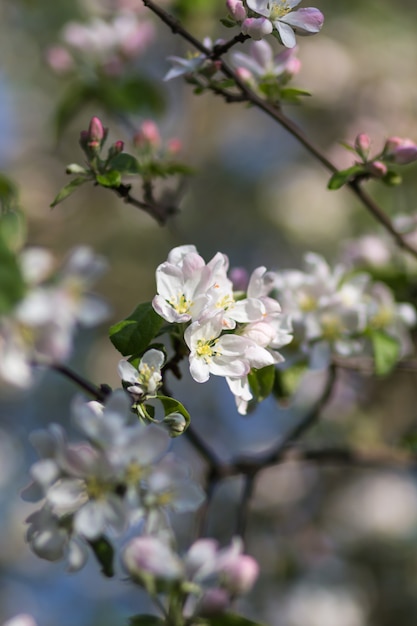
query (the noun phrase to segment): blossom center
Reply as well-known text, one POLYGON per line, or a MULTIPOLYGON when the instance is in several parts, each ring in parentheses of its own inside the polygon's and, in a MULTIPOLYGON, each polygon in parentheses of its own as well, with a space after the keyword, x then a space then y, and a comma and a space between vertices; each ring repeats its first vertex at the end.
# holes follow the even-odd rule
POLYGON ((373 328, 378 329, 383 329, 391 323, 393 319, 393 311, 386 307, 381 307, 379 311, 371 318, 370 323, 373 328))
POLYGON ((176 299, 172 298, 169 302, 169 303, 179 314, 183 314, 188 313, 189 310, 192 305, 192 302, 188 300, 184 294, 179 294, 176 299))
POLYGON ((331 314, 327 314, 322 316, 321 321, 321 325, 324 338, 330 341, 337 339, 341 335, 343 328, 340 318, 331 314))
POLYGON ((306 293, 301 293, 298 299, 301 311, 305 313, 313 311, 317 308, 317 303, 316 299, 312 296, 306 293))
POLYGON ((272 2, 270 6, 270 14, 269 19, 273 20, 278 20, 283 17, 291 11, 291 7, 288 6, 287 0, 277 0, 279 1, 272 2))

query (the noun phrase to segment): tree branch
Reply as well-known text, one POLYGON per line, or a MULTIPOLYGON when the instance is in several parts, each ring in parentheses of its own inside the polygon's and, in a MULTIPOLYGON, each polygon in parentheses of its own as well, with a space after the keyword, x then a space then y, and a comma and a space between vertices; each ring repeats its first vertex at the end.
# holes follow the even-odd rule
MULTIPOLYGON (((237 36, 222 46, 216 46, 211 50, 205 46, 197 39, 177 20, 152 0, 142 0, 143 4, 156 15, 169 27, 174 34, 178 34, 209 59, 214 59, 217 63, 221 72, 227 77, 233 79, 247 102, 260 109, 289 132, 313 156, 332 174, 338 172, 338 168, 329 160, 321 150, 312 143, 300 128, 277 107, 270 104, 257 95, 240 79, 229 65, 221 58, 222 54, 228 50, 239 41, 243 41, 245 36, 237 36)), ((359 180, 353 180, 346 185, 368 211, 390 234, 400 248, 417 258, 417 250, 405 240, 402 234, 397 231, 389 218, 377 204, 363 189, 359 180)), ((236 100, 233 98, 227 98, 227 94, 209 84, 208 87, 218 95, 222 95, 228 103, 236 100)))

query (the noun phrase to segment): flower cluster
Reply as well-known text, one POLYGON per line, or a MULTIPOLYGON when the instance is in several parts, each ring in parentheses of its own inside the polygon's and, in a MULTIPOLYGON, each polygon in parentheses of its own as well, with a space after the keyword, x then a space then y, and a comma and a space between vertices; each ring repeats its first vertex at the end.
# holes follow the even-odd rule
POLYGON ((413 306, 406 303, 398 304, 389 288, 383 283, 373 282, 370 275, 366 273, 353 273, 346 267, 339 265, 332 270, 324 259, 316 254, 310 253, 305 256, 305 271, 288 270, 277 273, 275 277, 275 285, 284 311, 291 316, 296 341, 307 351, 312 351, 313 361, 327 364, 332 350, 342 356, 371 353, 371 344, 375 332, 383 333, 398 343, 398 358, 411 352, 412 345, 408 329, 416 323, 416 313, 413 306))
POLYGON ((134 12, 126 11, 118 14, 110 20, 95 18, 88 23, 71 22, 66 25, 61 34, 61 44, 50 47, 46 54, 46 59, 50 67, 58 74, 65 74, 85 71, 89 67, 93 67, 111 76, 119 75, 123 72, 126 62, 136 58, 146 50, 154 39, 154 25, 148 20, 140 20, 134 12))
POLYGON ((25 288, 25 295, 10 312, 0 317, 0 377, 8 382, 21 387, 28 387, 33 381, 32 362, 37 359, 47 358, 54 361, 63 361, 70 355, 74 331, 78 323, 87 326, 92 326, 103 321, 109 313, 107 304, 97 297, 87 293, 94 281, 99 277, 106 267, 104 259, 95 255, 88 247, 78 247, 73 251, 60 269, 56 271, 53 257, 46 249, 36 248, 25 249, 20 253, 19 262, 25 288))
POLYGON ((231 18, 241 27, 241 31, 257 41, 270 34, 276 36, 285 47, 292 48, 296 45, 296 34, 304 36, 316 34, 321 30, 324 19, 323 15, 318 9, 311 7, 292 10, 300 4, 301 0, 227 0, 227 7, 231 18))
POLYGON ((247 376, 252 369, 260 369, 280 362, 284 359, 277 349, 291 342, 292 336, 288 319, 281 314, 281 306, 269 294, 273 286, 273 276, 263 267, 257 268, 250 278, 246 294, 233 292, 233 284, 227 274, 229 262, 225 254, 217 253, 207 264, 193 245, 185 245, 173 249, 168 255, 168 259, 156 269, 157 293, 153 300, 153 307, 162 318, 171 323, 186 324, 184 339, 189 351, 189 362, 191 375, 199 384, 207 381, 211 374, 225 377, 230 388, 235 397, 239 413, 246 414, 248 402, 252 397, 247 376))
POLYGON ((182 558, 165 543, 158 538, 147 536, 135 538, 126 546, 123 557, 124 565, 134 581, 144 586, 153 595, 162 582, 165 586, 165 591, 175 588, 180 595, 184 606, 184 616, 192 620, 199 616, 206 617, 221 613, 228 609, 236 596, 248 593, 252 587, 258 575, 259 567, 256 561, 251 557, 242 553, 243 546, 240 539, 235 538, 229 547, 219 549, 217 542, 211 539, 201 539, 196 541, 182 558))
POLYGON ((196 509, 204 499, 203 490, 190 479, 187 467, 168 452, 170 438, 165 430, 153 424, 146 426, 139 423, 131 410, 131 399, 120 389, 110 396, 105 406, 95 402, 86 403, 78 398, 73 407, 73 420, 86 439, 78 444, 68 443, 64 430, 54 423, 46 430, 32 433, 31 440, 41 458, 31 468, 32 483, 23 491, 23 497, 30 501, 44 500, 43 507, 29 516, 27 538, 33 551, 41 557, 52 561, 67 557, 70 570, 80 569, 87 559, 87 542, 91 544, 109 534, 118 535, 140 519, 145 533, 171 535, 166 510, 187 511, 196 509))
POLYGON ((274 55, 272 48, 265 40, 251 42, 249 49, 249 54, 238 52, 232 53, 232 62, 240 79, 248 85, 256 92, 265 97, 272 103, 285 99, 285 92, 282 88, 299 72, 301 65, 301 61, 296 57, 297 48, 285 49, 280 54, 274 55))

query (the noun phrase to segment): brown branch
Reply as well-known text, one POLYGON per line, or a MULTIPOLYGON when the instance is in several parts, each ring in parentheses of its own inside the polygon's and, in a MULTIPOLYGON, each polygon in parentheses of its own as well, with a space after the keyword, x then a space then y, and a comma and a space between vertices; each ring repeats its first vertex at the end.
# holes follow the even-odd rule
MULTIPOLYGON (((233 79, 246 101, 260 109, 289 132, 312 155, 332 174, 338 172, 338 168, 327 158, 323 152, 312 143, 300 128, 277 107, 272 105, 264 100, 255 93, 240 79, 229 65, 221 58, 221 54, 238 41, 244 40, 239 35, 223 46, 227 49, 222 51, 222 47, 218 46, 211 50, 205 46, 197 39, 177 20, 152 0, 142 0, 143 4, 148 8, 166 24, 174 34, 178 34, 209 59, 214 59, 219 64, 219 68, 226 77, 233 79)), ((359 180, 353 180, 346 185, 371 214, 390 234, 400 248, 417 258, 417 250, 405 240, 401 233, 397 231, 389 218, 379 206, 363 189, 359 180)), ((221 89, 213 89, 213 85, 208 85, 209 89, 224 97, 227 102, 232 102, 221 89)))
POLYGON ((130 192, 131 190, 131 185, 122 184, 117 187, 112 187, 111 189, 128 204, 129 204, 144 211, 158 222, 158 224, 162 226, 166 223, 168 218, 178 213, 178 208, 173 206, 166 206, 162 204, 158 204, 156 201, 150 202, 146 201, 142 201, 132 196, 130 192))
POLYGON ((98 387, 64 364, 50 360, 45 357, 38 357, 32 361, 32 365, 36 367, 44 367, 54 371, 64 376, 86 392, 100 402, 104 402, 107 397, 109 392, 105 386, 98 387))

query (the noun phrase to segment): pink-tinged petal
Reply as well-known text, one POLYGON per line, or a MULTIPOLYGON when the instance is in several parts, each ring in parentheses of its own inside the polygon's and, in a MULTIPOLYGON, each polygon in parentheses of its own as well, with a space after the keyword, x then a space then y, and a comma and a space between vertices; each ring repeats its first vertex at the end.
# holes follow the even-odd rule
POLYGON ((162 318, 171 323, 180 323, 189 321, 191 319, 191 315, 187 313, 179 314, 161 295, 156 295, 152 301, 152 305, 156 313, 162 317, 162 318))
POLYGON ((244 298, 246 299, 236 302, 230 311, 230 315, 234 320, 238 322, 243 323, 255 322, 262 318, 265 311, 263 304, 261 300, 256 298, 244 298))
POLYGON ((180 268, 170 263, 166 262, 158 267, 156 272, 157 292, 167 299, 169 299, 178 293, 182 293, 183 285, 183 272, 180 268))
POLYGON ((227 0, 226 4, 229 12, 232 17, 238 22, 243 21, 247 17, 247 13, 242 1, 243 0, 227 0))
POLYGON ((273 28, 271 23, 265 16, 260 18, 248 18, 243 22, 241 27, 242 33, 247 35, 251 37, 256 40, 260 40, 264 37, 272 33, 273 28))
MULTIPOLYGON (((323 14, 318 9, 311 7, 303 8, 288 14, 281 19, 281 21, 292 26, 298 35, 309 35, 317 33, 321 30, 324 20, 323 14)), ((293 47, 292 45, 287 47, 293 47)))
POLYGON ((270 13, 269 2, 269 0, 247 0, 247 6, 253 11, 265 17, 269 17, 270 13))
POLYGON ((265 41, 261 40, 252 43, 250 47, 250 53, 255 62, 266 71, 272 65, 273 61, 273 54, 271 46, 265 41))
POLYGON ((222 356, 216 357, 210 365, 210 370, 213 375, 221 376, 226 377, 239 378, 243 377, 247 375, 249 371, 249 364, 245 361, 241 359, 236 358, 232 360, 230 358, 223 358, 222 356))
POLYGON ((282 21, 277 21, 273 23, 277 30, 282 42, 282 44, 288 48, 294 48, 296 45, 296 40, 294 32, 292 28, 287 24, 282 21))
POLYGON ((197 253, 197 249, 196 249, 195 245, 184 245, 173 248, 168 255, 167 261, 172 264, 177 265, 181 265, 184 258, 186 254, 193 253, 197 253))

